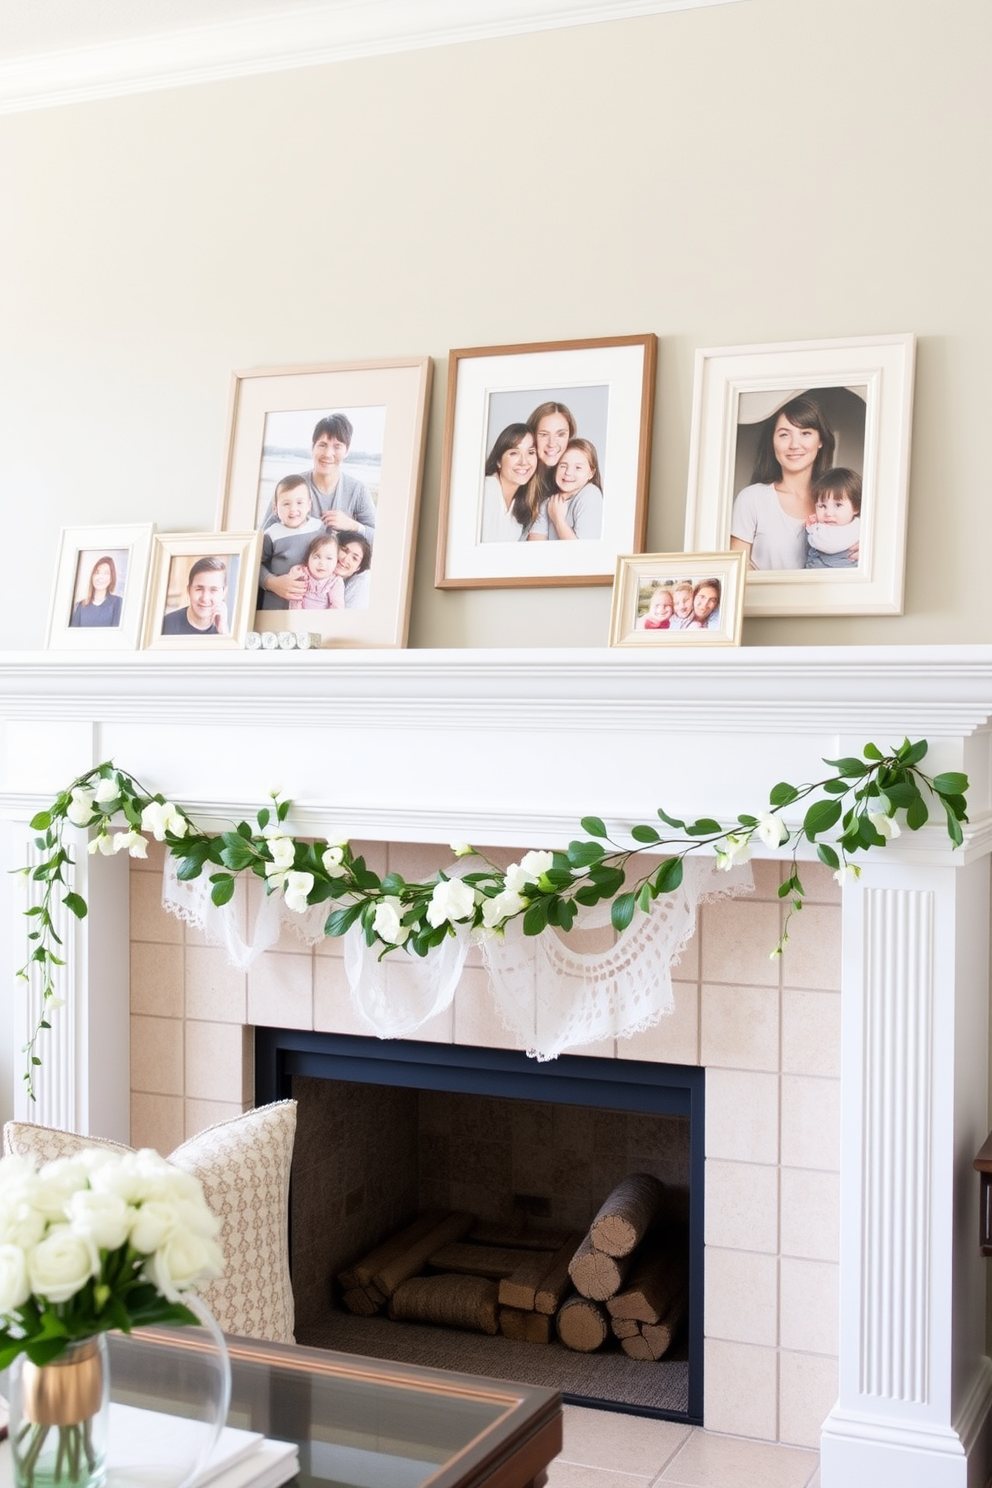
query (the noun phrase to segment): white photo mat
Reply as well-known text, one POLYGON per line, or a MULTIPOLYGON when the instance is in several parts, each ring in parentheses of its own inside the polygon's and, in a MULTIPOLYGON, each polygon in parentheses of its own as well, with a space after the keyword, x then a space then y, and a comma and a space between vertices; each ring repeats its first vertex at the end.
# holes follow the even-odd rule
POLYGON ((509 350, 507 354, 481 355, 455 352, 456 380, 449 388, 437 575, 437 587, 539 586, 545 583, 611 583, 618 553, 635 550, 642 544, 646 517, 646 469, 650 451, 650 400, 653 392, 654 337, 632 338, 632 344, 592 344, 579 348, 509 350), (549 388, 608 386, 607 438, 598 453, 605 472, 602 537, 578 542, 484 543, 479 540, 479 515, 485 462, 496 431, 487 428, 490 397, 495 393, 531 390, 534 407, 543 401, 549 388))
POLYGON ((915 340, 911 333, 885 336, 700 350, 696 352, 692 428, 684 543, 686 551, 727 549, 730 539, 740 399, 746 394, 798 394, 808 389, 864 388, 866 399, 862 515, 859 559, 856 568, 752 571, 748 574, 744 612, 747 617, 765 616, 902 614, 903 598, 915 340))

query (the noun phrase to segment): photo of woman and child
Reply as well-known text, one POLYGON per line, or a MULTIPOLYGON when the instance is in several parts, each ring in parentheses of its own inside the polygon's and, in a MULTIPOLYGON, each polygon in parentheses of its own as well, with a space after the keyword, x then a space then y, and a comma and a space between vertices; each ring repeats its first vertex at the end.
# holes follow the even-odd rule
MULTIPOLYGON (((355 425, 346 413, 336 412, 319 418, 310 437, 311 469, 283 475, 271 485, 273 473, 293 460, 293 450, 280 447, 277 439, 293 440, 284 425, 307 415, 268 415, 260 480, 261 528, 263 535, 257 608, 268 611, 368 608, 371 564, 376 524, 376 504, 370 486, 344 469, 355 435, 355 425), (263 492, 271 486, 272 497, 266 504, 263 492)), ((378 473, 381 456, 381 431, 370 428, 366 437, 374 449, 362 455, 363 462, 378 473)), ((384 415, 385 409, 365 411, 384 415)))
POLYGON ((738 425, 738 464, 740 468, 745 435, 751 442, 753 457, 750 480, 734 497, 730 529, 730 549, 746 552, 749 571, 778 570, 857 569, 859 560, 861 533, 862 475, 853 465, 834 465, 838 436, 823 408, 830 398, 854 462, 863 465, 864 437, 864 400, 860 390, 838 388, 792 396, 757 426, 738 425))
MULTIPOLYGON (((552 398, 535 406, 524 421, 507 424, 493 440, 484 468, 479 535, 480 542, 567 541, 601 538, 603 519, 603 484, 600 461, 594 442, 578 435, 576 418, 567 405, 552 398)), ((603 390, 582 389, 584 394, 603 390)))
POLYGON ((115 628, 120 625, 128 557, 128 550, 115 550, 111 553, 95 554, 91 552, 80 552, 77 564, 75 591, 76 601, 73 606, 69 624, 71 628, 115 628))
POLYGON ((638 589, 638 617, 635 630, 670 633, 686 630, 717 630, 721 628, 721 612, 722 584, 717 577, 683 579, 663 578, 640 582, 638 589))

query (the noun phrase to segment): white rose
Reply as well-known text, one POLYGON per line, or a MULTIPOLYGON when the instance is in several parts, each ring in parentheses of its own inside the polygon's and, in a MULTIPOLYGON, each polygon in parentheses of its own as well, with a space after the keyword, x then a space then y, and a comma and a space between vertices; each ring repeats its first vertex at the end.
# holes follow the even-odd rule
POLYGON ((338 831, 331 834, 327 837, 328 847, 346 848, 349 844, 351 839, 351 833, 338 828, 338 831))
POLYGON ((334 845, 327 848, 324 852, 321 861, 325 872, 329 878, 338 878, 346 876, 348 870, 343 866, 344 848, 340 845, 334 845))
POLYGON ((27 1257, 28 1274, 31 1291, 51 1303, 65 1302, 81 1290, 90 1278, 98 1274, 100 1265, 97 1249, 88 1237, 77 1235, 66 1224, 52 1228, 27 1257))
POLYGON ((99 851, 103 855, 113 855, 115 850, 111 836, 102 830, 98 836, 94 837, 90 842, 88 846, 89 855, 93 855, 99 851))
POLYGON ((901 835, 901 828, 895 820, 881 812, 868 812, 870 822, 880 836, 886 839, 892 839, 901 835))
POLYGON ((763 843, 770 847, 780 846, 787 838, 789 834, 781 816, 768 812, 761 812, 758 816, 757 834, 763 843))
POLYGON ((221 1275, 223 1270, 223 1259, 219 1246, 211 1239, 188 1233, 176 1232, 164 1241, 145 1263, 142 1274, 170 1301, 178 1301, 181 1293, 194 1287, 202 1281, 221 1275))
POLYGON ((5 1243, 0 1245, 0 1314, 8 1314, 20 1307, 28 1300, 30 1293, 25 1253, 21 1247, 15 1244, 5 1243))
POLYGON ((302 914, 309 908, 307 896, 314 886, 314 877, 310 872, 291 871, 285 874, 284 887, 284 896, 287 907, 295 913, 302 914))
POLYGON ((64 1218, 66 1206, 72 1194, 87 1187, 89 1179, 85 1165, 75 1158, 53 1160, 45 1165, 38 1172, 32 1195, 35 1206, 50 1220, 60 1220, 64 1218))
POLYGON ((553 867, 554 857, 550 851, 532 851, 526 853, 521 861, 520 867, 528 876, 528 881, 535 883, 539 880, 540 876, 548 871, 553 867))
POLYGON ((134 1211, 120 1196, 86 1189, 74 1193, 69 1199, 66 1210, 73 1233, 91 1241, 100 1250, 116 1250, 125 1243, 131 1230, 134 1211))
POLYGON ((178 838, 184 837, 187 830, 187 820, 173 803, 150 801, 143 809, 141 817, 141 827, 143 831, 150 832, 156 841, 164 841, 167 833, 178 838))
POLYGON ((266 863, 266 874, 270 876, 279 873, 284 873, 293 868, 296 850, 294 840, 284 835, 268 838, 268 845, 272 860, 271 864, 266 863))
POLYGON ((473 854, 475 850, 470 843, 462 841, 454 841, 449 844, 451 850, 456 857, 461 857, 473 854))
POLYGON ((382 940, 395 945, 402 945, 410 933, 409 928, 400 924, 404 909, 399 897, 387 896, 378 901, 373 921, 373 930, 382 940))
POLYGON ((94 814, 93 804, 95 792, 86 787, 74 787, 71 793, 70 801, 66 808, 66 815, 73 824, 80 827, 84 827, 91 821, 94 814))
POLYGON ((506 889, 493 897, 485 900, 482 907, 483 924, 487 929, 494 930, 507 919, 515 915, 528 906, 528 900, 512 890, 506 889))
POLYGON ((446 922, 463 920, 472 917, 475 905, 475 890, 460 880, 441 880, 435 885, 426 913, 427 922, 435 928, 446 922))
POLYGON ((130 1212, 133 1218, 129 1240, 135 1249, 146 1255, 152 1255, 176 1229, 178 1209, 176 1204, 163 1200, 149 1200, 130 1212))
POLYGON ((106 778, 100 780, 95 793, 95 801, 100 804, 107 804, 116 800, 120 797, 121 793, 118 783, 114 777, 106 778))
POLYGON ((849 863, 843 863, 832 875, 834 880, 843 887, 846 882, 855 882, 861 877, 861 869, 860 865, 849 863))
POLYGON ((746 837, 735 834, 729 834, 725 839, 725 847, 716 851, 716 865, 718 870, 728 871, 736 864, 748 861, 752 854, 750 842, 746 837))
POLYGON ((0 1244, 10 1244, 25 1250, 29 1249, 40 1240, 47 1226, 47 1218, 26 1195, 5 1197, 0 1206, 0 1244))
POLYGON ((119 832, 114 834, 113 841, 114 854, 122 850, 127 850, 130 856, 136 858, 147 858, 147 841, 140 833, 133 829, 127 832, 119 832))

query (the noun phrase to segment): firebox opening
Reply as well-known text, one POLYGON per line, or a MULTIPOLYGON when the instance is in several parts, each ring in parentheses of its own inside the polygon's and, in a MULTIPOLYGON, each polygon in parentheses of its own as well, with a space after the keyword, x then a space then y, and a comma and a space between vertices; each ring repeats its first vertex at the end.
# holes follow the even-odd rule
POLYGON ((303 1344, 554 1386, 570 1401, 698 1423, 702 1420, 703 1069, 569 1056, 542 1065, 517 1052, 270 1029, 256 1029, 256 1101, 296 1097, 299 1117, 291 1196, 291 1247, 298 1339, 303 1344), (666 1233, 684 1236, 689 1262, 689 1310, 670 1351, 657 1362, 628 1358, 615 1339, 593 1354, 569 1350, 556 1340, 540 1344, 456 1329, 352 1315, 342 1307, 337 1275, 424 1210, 472 1212, 482 1229, 498 1235, 584 1232, 609 1191, 631 1172, 650 1172, 665 1184, 663 1215, 666 1233))

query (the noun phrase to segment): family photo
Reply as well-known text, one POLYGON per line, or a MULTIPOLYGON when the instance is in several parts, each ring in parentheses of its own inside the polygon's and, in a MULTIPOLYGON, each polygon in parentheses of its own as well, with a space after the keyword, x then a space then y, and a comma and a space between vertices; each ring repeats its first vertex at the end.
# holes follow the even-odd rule
POLYGON ((118 628, 121 622, 129 556, 129 549, 118 548, 103 552, 87 550, 78 553, 72 610, 68 625, 73 628, 118 628))
POLYGON ((255 519, 263 538, 257 609, 264 611, 280 611, 364 609, 369 607, 373 550, 375 541, 386 410, 384 406, 331 411, 282 411, 266 413, 255 519))
POLYGON ((739 396, 734 491, 730 529, 730 547, 746 554, 750 571, 784 570, 857 569, 860 553, 867 386, 741 392, 739 396))
POLYGON ((740 645, 747 566, 744 552, 737 551, 683 554, 668 553, 624 556, 618 558, 610 626, 610 645, 669 649, 680 646, 740 645))
POLYGON ((596 540, 602 536, 604 500, 603 462, 600 451, 605 449, 609 399, 609 387, 574 387, 494 392, 489 395, 487 453, 482 477, 478 540, 483 543, 596 540))

